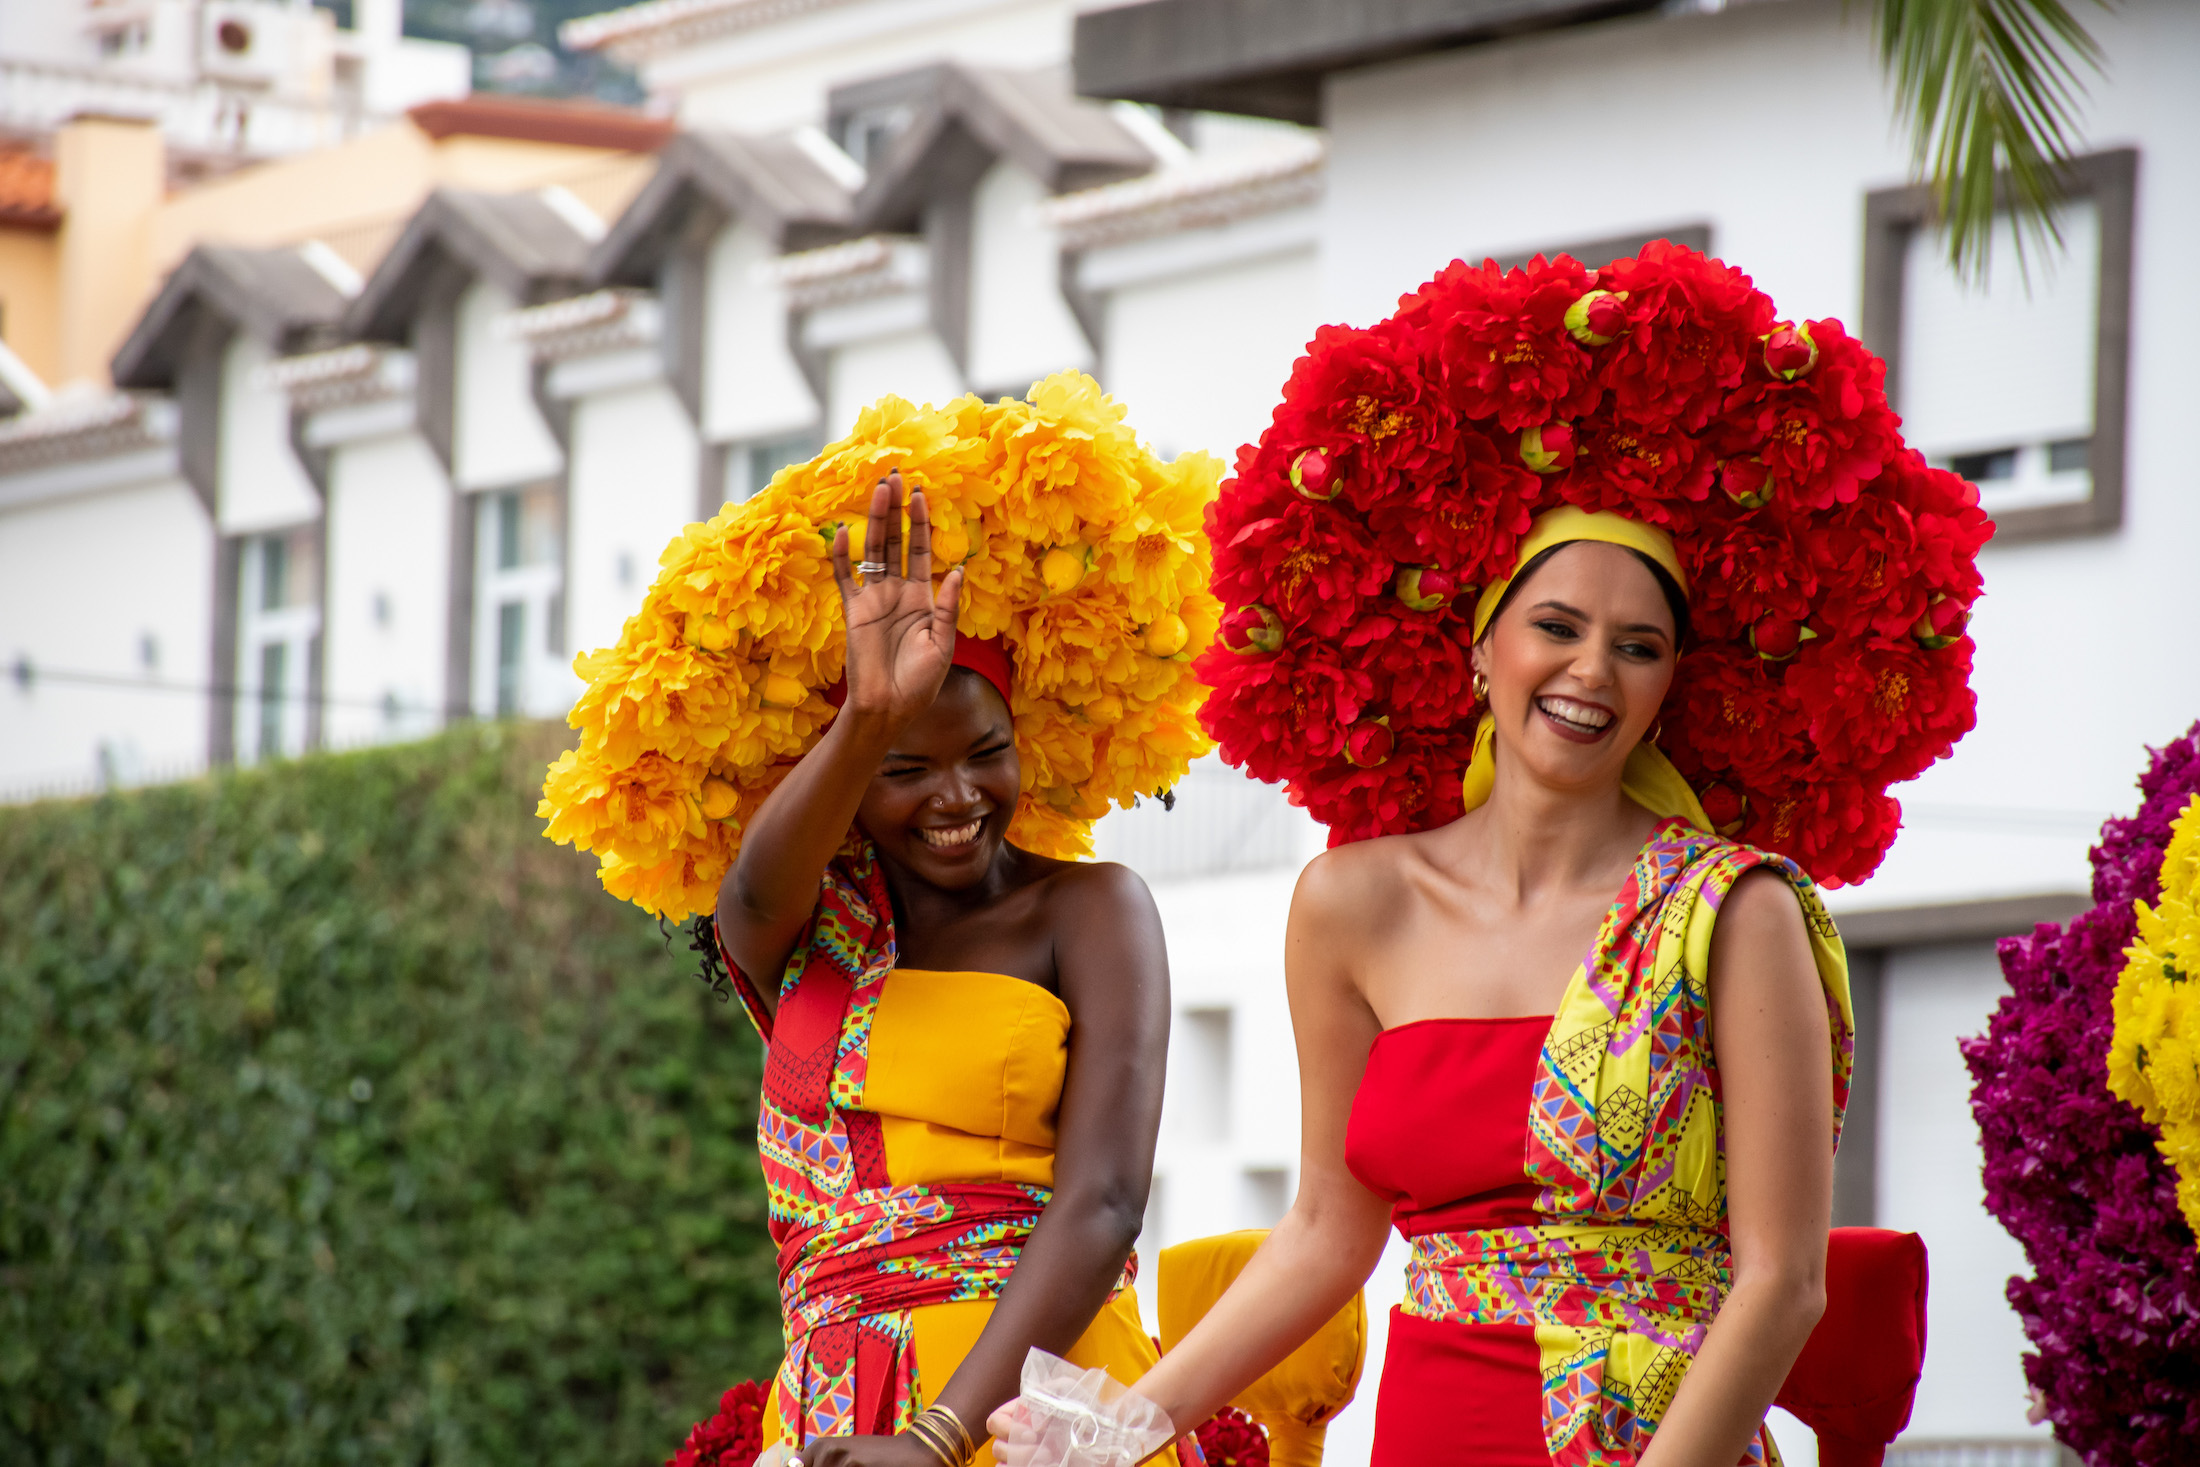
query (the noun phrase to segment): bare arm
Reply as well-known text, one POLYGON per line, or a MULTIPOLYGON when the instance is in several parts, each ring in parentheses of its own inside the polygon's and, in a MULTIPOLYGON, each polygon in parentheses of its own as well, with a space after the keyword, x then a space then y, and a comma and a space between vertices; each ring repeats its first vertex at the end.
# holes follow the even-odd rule
POLYGON ((898 469, 874 490, 864 545, 890 570, 857 588, 851 575, 846 528, 837 533, 832 553, 847 629, 846 701, 826 732, 771 794, 745 829, 737 862, 719 887, 716 927, 725 953, 756 985, 767 1010, 777 1007, 777 976, 816 907, 822 874, 852 825, 868 784, 896 736, 936 698, 952 659, 961 570, 950 571, 935 597, 931 591, 928 512, 921 490, 908 495, 909 541, 906 579, 901 573, 901 482, 898 469))
POLYGON ((937 1398, 977 1434, 989 1413, 1018 1393, 1021 1367, 1031 1346, 1063 1355, 1089 1327, 1117 1280, 1143 1222, 1162 1103, 1170 1009, 1167 957, 1160 917, 1143 882, 1126 868, 1105 864, 1060 876, 1055 943, 1061 994, 1072 1015, 1067 1073, 1058 1117, 1054 1193, 979 1339, 937 1398))
POLYGON ((1763 866, 1740 878, 1722 906, 1712 941, 1710 983, 1712 1040, 1721 1082, 1733 1285, 1642 1461, 1642 1467, 1725 1467, 1739 1460, 1824 1308, 1824 1268, 1832 1189, 1830 1034, 1822 991, 1797 902, 1784 877, 1763 866))
POLYGON ((1209 1314, 1137 1387, 1185 1431, 1205 1420, 1319 1329, 1363 1284, 1380 1257, 1389 1228, 1388 1206, 1350 1175, 1344 1160, 1347 1117, 1380 1024, 1354 983, 1349 957, 1358 947, 1371 905, 1359 889, 1371 873, 1366 851, 1335 852, 1317 859, 1300 878, 1286 932, 1286 976, 1301 1073, 1302 1157, 1298 1195, 1291 1209, 1209 1314))

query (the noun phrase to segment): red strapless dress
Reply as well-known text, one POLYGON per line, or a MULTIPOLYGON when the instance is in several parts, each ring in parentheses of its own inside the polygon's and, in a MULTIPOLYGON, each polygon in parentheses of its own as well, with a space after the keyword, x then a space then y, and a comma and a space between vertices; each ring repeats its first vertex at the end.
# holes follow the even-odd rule
MULTIPOLYGON (((1547 1016, 1497 1019, 1437 1019, 1401 1025, 1377 1036, 1348 1120, 1346 1164, 1361 1183, 1392 1204, 1394 1223, 1404 1237, 1534 1224, 1537 1187, 1525 1174, 1531 1094, 1539 1053, 1553 1020, 1547 1016)), ((1412 1316, 1393 1308, 1378 1395, 1372 1467, 1551 1467, 1541 1423, 1543 1405, 1539 1356, 1532 1327, 1520 1324, 1447 1322, 1412 1316)))

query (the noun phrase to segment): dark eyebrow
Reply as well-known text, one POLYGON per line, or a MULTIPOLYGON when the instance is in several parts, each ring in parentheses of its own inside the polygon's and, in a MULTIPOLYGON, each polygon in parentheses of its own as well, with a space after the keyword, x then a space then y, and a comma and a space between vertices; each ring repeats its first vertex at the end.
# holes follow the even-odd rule
MULTIPOLYGON (((1585 621, 1591 620, 1588 614, 1566 603, 1554 599, 1537 603, 1533 610, 1552 609, 1585 621)), ((1670 641, 1673 634, 1657 624, 1636 623, 1621 627, 1622 631, 1628 633, 1652 633, 1670 641)))

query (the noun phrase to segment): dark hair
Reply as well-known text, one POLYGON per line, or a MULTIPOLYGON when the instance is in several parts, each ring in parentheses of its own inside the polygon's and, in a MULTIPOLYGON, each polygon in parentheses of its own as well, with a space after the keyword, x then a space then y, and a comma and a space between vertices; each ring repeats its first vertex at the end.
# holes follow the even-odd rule
MULTIPOLYGON (((1678 654, 1690 636, 1691 622, 1686 595, 1668 570, 1651 557, 1630 546, 1620 546, 1650 571, 1672 615, 1675 628, 1674 651, 1678 654)), ((1562 541, 1541 550, 1513 574, 1483 630, 1482 637, 1486 638, 1506 608, 1539 569, 1559 552, 1575 544, 1603 542, 1562 541)))

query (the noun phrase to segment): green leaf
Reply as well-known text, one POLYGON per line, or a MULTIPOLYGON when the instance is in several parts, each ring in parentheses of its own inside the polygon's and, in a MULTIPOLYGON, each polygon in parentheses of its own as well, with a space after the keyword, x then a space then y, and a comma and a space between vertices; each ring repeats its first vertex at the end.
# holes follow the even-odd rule
MULTIPOLYGON (((1875 38, 1903 120, 1911 131, 1916 166, 1928 179, 1946 228, 1950 263, 1964 277, 1983 281, 1989 264, 1997 204, 2014 214, 2020 266, 2028 249, 2061 244, 2053 210, 2062 194, 2062 172, 2076 152, 2084 90, 2080 68, 2102 73, 2102 51, 2063 0, 1875 0, 1875 38)), ((2113 0, 2092 0, 2096 8, 2109 9, 2113 0)))

